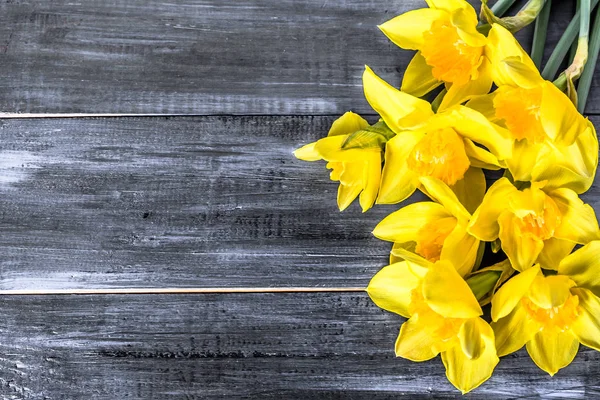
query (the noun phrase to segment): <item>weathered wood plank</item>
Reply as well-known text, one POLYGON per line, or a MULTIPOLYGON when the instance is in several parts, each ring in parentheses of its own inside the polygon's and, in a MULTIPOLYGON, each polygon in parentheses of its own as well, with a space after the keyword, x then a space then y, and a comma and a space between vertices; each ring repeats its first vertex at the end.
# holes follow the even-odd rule
MULTIPOLYGON (((0 392, 2 398, 37 399, 88 399, 127 398, 136 399, 259 398, 394 398, 400 397, 453 398, 459 394, 445 379, 443 366, 439 358, 426 363, 414 363, 394 357, 393 348, 401 318, 378 309, 365 294, 257 294, 253 295, 155 296, 80 296, 6 297, 2 299, 2 321, 0 332, 0 392)), ((600 356, 598 352, 583 349, 571 365, 552 378, 538 369, 523 351, 502 360, 493 378, 467 397, 472 399, 511 398, 537 396, 548 398, 589 398, 600 395, 600 356)))
MULTIPOLYGON (((0 113, 79 113, 213 114, 338 114, 348 110, 370 112, 362 93, 361 76, 364 65, 368 64, 396 86, 412 54, 394 47, 375 26, 395 15, 424 5, 424 1, 352 0, 337 1, 307 0, 240 0, 224 3, 219 0, 187 0, 172 2, 137 0, 87 0, 83 2, 34 0, 29 2, 7 1, 0 3, 0 62, 4 76, 0 85, 0 113)), ((555 6, 549 41, 554 44, 570 18, 572 5, 569 0, 555 6)), ((525 46, 529 47, 531 31, 521 34, 525 46)), ((592 96, 588 112, 600 110, 592 96)))
MULTIPOLYGON (((386 264, 389 244, 375 239, 370 233, 379 221, 400 206, 377 206, 364 215, 355 203, 346 212, 338 213, 335 201, 338 184, 330 181, 323 162, 303 163, 292 156, 293 149, 325 135, 334 117, 194 117, 158 118, 0 120, 0 289, 42 289, 152 287, 266 287, 271 286, 364 287, 375 272, 386 264)), ((583 197, 600 212, 600 192, 597 184, 583 197)))
POLYGON ((335 205, 336 184, 330 182, 324 164, 300 162, 291 155, 294 148, 325 135, 333 117, 205 117, 201 118, 155 118, 10 120, 0 121, 0 253, 0 289, 45 289, 127 287, 312 286, 364 286, 372 274, 385 264, 389 245, 374 239, 370 233, 378 221, 396 207, 381 207, 363 216, 357 205, 341 215, 335 205))

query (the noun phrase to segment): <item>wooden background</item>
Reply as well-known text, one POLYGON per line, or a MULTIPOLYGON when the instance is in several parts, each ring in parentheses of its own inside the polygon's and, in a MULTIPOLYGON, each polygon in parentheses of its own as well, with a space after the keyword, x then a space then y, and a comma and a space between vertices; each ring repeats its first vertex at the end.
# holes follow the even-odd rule
MULTIPOLYGON (((0 159, 0 291, 0 396, 4 399, 392 398, 451 398, 459 394, 446 380, 440 359, 416 364, 394 357, 393 347, 402 318, 379 310, 359 288, 365 287, 372 275, 385 265, 390 245, 372 238, 371 229, 396 206, 380 206, 363 215, 356 204, 340 215, 335 204, 336 184, 329 181, 323 164, 299 162, 290 154, 295 148, 325 135, 334 118, 349 109, 363 114, 372 121, 376 118, 363 97, 360 77, 365 64, 396 86, 411 56, 389 42, 375 27, 395 15, 425 5, 421 0, 179 0, 169 3, 157 0, 3 0, 0 5, 0 159), (10 290, 53 293, 75 289, 115 290, 188 287, 218 289, 304 287, 301 293, 6 295, 10 290)), ((600 395, 600 354, 583 349, 571 365, 552 378, 536 368, 523 350, 503 359, 488 382, 466 397, 477 399, 530 397, 589 398, 600 395)), ((555 43, 573 14, 573 1, 556 1, 548 41, 555 43)), ((595 79, 587 111, 597 127, 600 122, 600 83, 595 79)), ((600 212, 599 185, 583 197, 600 212)), ((531 28, 519 34, 526 48, 530 46, 531 28)))

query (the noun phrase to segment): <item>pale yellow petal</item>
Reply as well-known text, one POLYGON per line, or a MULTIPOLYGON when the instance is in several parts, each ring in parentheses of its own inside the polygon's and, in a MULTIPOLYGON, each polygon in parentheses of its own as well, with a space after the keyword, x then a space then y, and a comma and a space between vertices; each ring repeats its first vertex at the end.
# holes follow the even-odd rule
POLYGON ((495 294, 492 299, 492 303, 491 316, 493 321, 497 321, 510 313, 517 305, 527 292, 535 279, 541 272, 539 266, 535 266, 525 271, 518 274, 507 281, 495 294))
POLYGON ((433 115, 431 104, 426 101, 401 91, 393 87, 379 77, 366 65, 363 75, 363 84, 365 96, 371 106, 382 118, 391 130, 398 134, 402 133, 406 129, 421 125, 427 121, 427 119, 433 115))
MULTIPOLYGON (((465 151, 470 161, 472 167, 480 168, 491 170, 498 170, 502 168, 502 166, 496 157, 492 153, 481 147, 475 145, 470 139, 464 138, 465 151)), ((513 159, 514 157, 514 151, 513 153, 513 159)))
POLYGON ((473 318, 482 315, 482 310, 477 300, 468 285, 458 273, 452 264, 446 261, 439 261, 430 267, 423 281, 423 295, 428 306, 437 313, 448 318, 473 318))
POLYGON ((536 262, 540 264, 545 269, 557 270, 560 262, 567 256, 570 254, 575 246, 575 243, 569 241, 553 238, 544 241, 544 246, 536 262))
POLYGON ((410 49, 417 50, 423 45, 424 39, 423 34, 430 29, 433 22, 437 20, 445 20, 449 19, 449 15, 445 10, 428 8, 430 9, 420 9, 409 11, 390 20, 379 26, 379 29, 396 45, 404 49, 410 49))
POLYGON ((484 197, 487 183, 483 171, 479 168, 471 166, 466 172, 463 178, 455 183, 451 188, 459 201, 466 209, 470 214, 474 213, 477 208, 481 205, 484 197))
POLYGON ((474 318, 464 323, 470 325, 471 339, 479 336, 479 345, 475 346, 471 343, 466 343, 467 346, 455 346, 442 353, 442 360, 445 366, 447 379, 464 394, 476 388, 488 379, 492 374, 495 367, 499 362, 494 343, 494 333, 488 324, 480 318, 474 318), (465 347, 474 349, 479 346, 479 357, 469 357, 465 351, 465 347))
POLYGON ((406 206, 392 213, 382 220, 374 229, 373 233, 378 239, 400 243, 411 241, 415 241, 417 233, 423 226, 434 221, 452 216, 442 205, 432 202, 418 202, 406 206))
POLYGON ((415 274, 420 276, 424 276, 432 264, 433 266, 432 262, 424 258, 415 252, 415 250, 411 248, 412 246, 405 245, 399 244, 395 244, 392 249, 392 254, 395 259, 405 260, 409 262, 409 268, 411 268, 415 274))
POLYGON ((417 52, 405 70, 402 82, 401 91, 417 97, 422 97, 437 87, 443 83, 437 80, 432 73, 432 67, 427 64, 421 52, 417 52))
POLYGON ((377 204, 392 204, 400 202, 409 197, 416 189, 419 184, 418 175, 407 167, 407 160, 413 148, 423 137, 423 133, 406 131, 396 136, 389 141, 386 146, 385 159, 379 193, 377 200, 377 204))
POLYGON ((434 358, 439 353, 434 350, 436 342, 428 329, 418 322, 418 315, 411 318, 402 325, 396 343, 395 348, 396 356, 418 362, 428 360, 434 358))
POLYGON ((314 142, 303 146, 293 152, 294 156, 299 159, 305 161, 314 161, 321 160, 322 158, 318 151, 317 152, 315 148, 316 142, 314 142))
POLYGON ((517 351, 523 347, 533 336, 540 328, 527 314, 524 308, 518 303, 515 308, 506 316, 491 324, 495 334, 497 354, 501 357, 517 351))
POLYGON ((328 133, 328 136, 334 136, 350 134, 362 129, 364 129, 369 125, 367 121, 359 115, 355 113, 351 112, 345 112, 341 117, 334 121, 328 133))
POLYGON ((411 300, 411 293, 418 285, 420 281, 419 277, 415 275, 409 267, 407 262, 400 262, 385 267, 376 274, 371 280, 367 288, 367 292, 374 303, 385 310, 399 314, 407 318, 410 317, 409 308, 411 300))
POLYGON ((564 188, 556 189, 548 194, 555 202, 561 213, 561 223, 557 228, 554 234, 556 238, 568 240, 581 244, 585 244, 592 240, 600 239, 600 231, 594 210, 592 207, 582 201, 575 192, 569 189, 564 188))
POLYGON ((600 352, 600 299, 590 291, 582 288, 574 288, 571 292, 579 298, 579 315, 575 321, 571 324, 571 331, 578 339, 583 344, 600 352))
POLYGON ((575 336, 569 331, 560 332, 559 330, 550 329, 538 332, 526 346, 529 355, 537 366, 548 373, 552 376, 560 369, 565 367, 570 364, 575 357, 579 347, 579 342, 575 336))
POLYGON ((558 273, 567 276, 571 279, 580 287, 591 290, 594 293, 600 295, 600 241, 592 241, 564 258, 560 262, 558 266, 558 273))
POLYGON ((440 256, 440 260, 445 260, 450 262, 461 276, 465 276, 471 272, 474 266, 477 257, 480 241, 468 233, 465 226, 458 224, 445 240, 440 256))
POLYGON ((439 203, 459 221, 466 223, 470 219, 471 215, 465 208, 458 199, 455 193, 442 181, 434 177, 420 177, 420 181, 426 194, 435 201, 439 203))
POLYGON ((498 238, 499 232, 499 226, 497 221, 500 215, 507 207, 507 198, 518 191, 510 182, 507 178, 501 178, 491 186, 485 196, 481 205, 474 213, 468 228, 469 233, 483 241, 493 241, 498 238))
POLYGON ((491 66, 487 57, 483 57, 481 64, 478 70, 477 78, 469 80, 465 85, 460 85, 452 84, 448 89, 448 91, 444 97, 442 102, 438 108, 438 112, 443 111, 453 106, 461 104, 476 96, 487 94, 490 90, 492 86, 492 81, 491 66))
POLYGON ((530 233, 522 233, 515 222, 516 217, 509 211, 503 211, 498 218, 499 230, 499 237, 502 249, 506 254, 512 265, 517 271, 523 271, 533 266, 543 248, 544 244, 542 240, 530 233))

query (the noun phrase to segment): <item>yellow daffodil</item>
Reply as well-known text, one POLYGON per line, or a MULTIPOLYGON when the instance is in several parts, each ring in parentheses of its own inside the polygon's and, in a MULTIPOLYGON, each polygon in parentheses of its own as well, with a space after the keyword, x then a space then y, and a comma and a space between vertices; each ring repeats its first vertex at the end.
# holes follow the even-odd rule
POLYGON ((409 261, 404 261, 386 266, 372 278, 367 291, 372 300, 381 308, 398 314, 409 319, 402 325, 395 347, 396 355, 413 361, 425 361, 433 358, 440 354, 445 367, 448 380, 456 387, 464 393, 474 389, 490 377, 499 360, 496 353, 494 333, 490 326, 481 318, 482 310, 471 290, 449 261, 439 261, 426 267, 409 261))
POLYGON ((481 205, 473 215, 467 232, 483 241, 494 241, 499 238, 503 249, 516 270, 524 271, 542 260, 548 260, 548 267, 555 267, 558 261, 572 250, 575 244, 585 244, 593 240, 600 239, 600 233, 597 220, 593 209, 582 201, 574 191, 566 188, 547 190, 539 184, 532 184, 530 188, 519 190, 506 178, 501 178, 491 186, 485 196, 481 205))
POLYGON ((388 38, 401 48, 418 51, 406 69, 402 84, 402 91, 420 97, 444 82, 448 91, 440 106, 440 110, 465 101, 472 96, 488 93, 492 85, 490 62, 485 53, 486 37, 477 31, 478 18, 474 9, 466 0, 427 0, 428 8, 409 11, 386 22, 379 27, 388 38))
POLYGON ((492 122, 508 129, 513 142, 513 156, 505 161, 515 181, 546 181, 546 188, 569 188, 578 193, 584 193, 592 184, 598 162, 598 142, 593 125, 579 113, 569 98, 554 85, 541 77, 533 62, 524 51, 511 33, 495 23, 490 31, 488 48, 493 67, 492 74, 498 89, 492 93, 474 98, 467 105, 485 115, 492 122))
POLYGON ((328 161, 327 168, 332 169, 330 176, 332 180, 341 182, 338 189, 337 201, 340 212, 345 209, 360 195, 359 202, 364 212, 371 208, 375 201, 379 187, 381 173, 382 151, 379 146, 363 148, 342 149, 344 143, 350 135, 369 126, 368 122, 355 113, 347 112, 333 123, 327 137, 304 146, 294 152, 295 156, 302 160, 309 161, 324 160, 328 161))
POLYGON ((543 264, 535 266, 513 277, 498 290, 492 300, 492 326, 495 332, 498 355, 502 356, 516 351, 525 345, 529 354, 538 367, 552 375, 572 362, 578 350, 579 343, 600 351, 600 278, 600 241, 593 241, 564 258, 559 264, 557 274, 545 275, 541 268, 546 268, 543 264))
POLYGON ((422 177, 421 181, 424 191, 437 202, 420 202, 411 204, 391 214, 378 224, 373 233, 377 238, 395 243, 391 254, 390 263, 394 263, 405 258, 406 252, 418 254, 430 262, 441 260, 450 261, 456 268, 460 275, 464 276, 472 270, 477 258, 480 241, 467 232, 467 228, 471 215, 459 201, 455 194, 441 180, 431 177, 422 177))
POLYGON ((454 106, 441 113, 433 114, 429 103, 395 89, 377 76, 367 67, 363 76, 363 84, 366 98, 370 104, 379 114, 385 122, 397 135, 387 142, 381 184, 377 202, 381 204, 399 203, 409 197, 420 185, 419 177, 428 176, 440 179, 457 193, 461 202, 472 212, 480 200, 485 190, 485 181, 481 168, 498 169, 504 166, 502 160, 510 158, 512 153, 512 142, 506 129, 492 124, 481 114, 465 106, 454 106))

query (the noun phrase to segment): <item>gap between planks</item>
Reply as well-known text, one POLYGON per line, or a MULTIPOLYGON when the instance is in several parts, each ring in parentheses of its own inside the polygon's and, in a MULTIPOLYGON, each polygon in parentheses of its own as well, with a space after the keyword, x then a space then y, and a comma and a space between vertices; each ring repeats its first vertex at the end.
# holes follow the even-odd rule
POLYGON ((13 295, 119 295, 163 294, 221 294, 254 293, 321 293, 344 292, 364 292, 367 288, 359 287, 264 287, 251 287, 229 288, 214 287, 212 288, 148 288, 94 289, 53 289, 49 290, 41 289, 26 289, 0 290, 0 296, 13 295))

